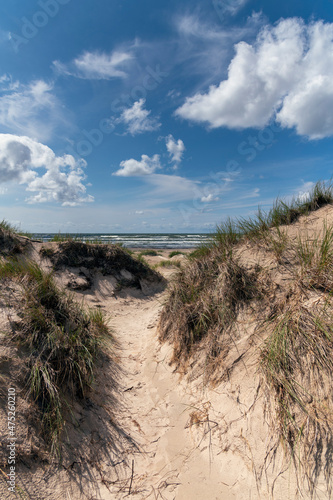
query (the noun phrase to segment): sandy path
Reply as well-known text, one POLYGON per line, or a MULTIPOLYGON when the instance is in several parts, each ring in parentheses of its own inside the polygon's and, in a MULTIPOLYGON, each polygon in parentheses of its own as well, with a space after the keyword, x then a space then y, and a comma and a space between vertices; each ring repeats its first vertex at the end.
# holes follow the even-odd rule
MULTIPOLYGON (((122 346, 122 364, 125 370, 124 391, 124 410, 121 416, 121 425, 130 430, 140 447, 140 452, 134 454, 134 476, 131 491, 132 498, 153 498, 192 500, 234 498, 229 489, 221 480, 221 476, 211 456, 211 450, 209 446, 203 451, 199 449, 189 426, 190 413, 195 410, 197 396, 190 393, 190 386, 179 380, 179 376, 174 373, 168 362, 170 350, 168 346, 159 346, 156 336, 156 325, 164 296, 160 295, 156 297, 145 299, 131 298, 114 300, 110 307, 112 318, 111 324, 122 346)), ((126 490, 118 498, 126 497, 126 490)))

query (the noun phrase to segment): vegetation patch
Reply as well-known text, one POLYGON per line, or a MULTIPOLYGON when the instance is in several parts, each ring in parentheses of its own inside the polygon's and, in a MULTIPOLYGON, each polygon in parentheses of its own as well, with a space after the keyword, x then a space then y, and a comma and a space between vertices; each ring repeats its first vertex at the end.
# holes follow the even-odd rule
POLYGON ((101 311, 85 309, 76 302, 73 297, 56 286, 51 274, 43 272, 35 263, 23 260, 12 259, 1 263, 0 274, 1 278, 16 280, 22 290, 23 306, 21 312, 21 320, 15 324, 13 340, 22 347, 26 364, 25 382, 28 389, 28 395, 37 405, 44 438, 51 446, 51 452, 60 452, 60 440, 66 419, 70 417, 70 410, 73 399, 82 399, 91 387, 94 379, 94 370, 100 354, 102 342, 107 341, 109 346, 114 347, 115 343, 101 311))
POLYGON ((140 256, 158 256, 158 254, 155 250, 147 249, 149 250, 145 250, 139 253, 140 256))
POLYGON ((152 282, 159 282, 164 283, 164 279, 160 274, 153 270, 144 262, 134 258, 130 253, 117 245, 96 245, 88 244, 78 241, 67 241, 59 244, 58 249, 53 255, 50 255, 50 259, 54 266, 55 270, 71 267, 83 267, 94 273, 98 271, 105 275, 112 275, 120 279, 124 279, 120 272, 125 270, 133 276, 128 282, 128 286, 141 288, 140 280, 145 280, 152 282))
POLYGON ((312 494, 320 471, 324 472, 327 482, 327 491, 331 488, 332 459, 331 452, 333 416, 332 376, 333 370, 333 227, 324 224, 322 228, 295 230, 291 239, 289 232, 300 217, 333 202, 332 184, 317 183, 305 201, 294 199, 289 204, 279 199, 268 213, 261 211, 252 219, 229 220, 219 226, 209 242, 191 253, 185 267, 181 269, 170 288, 169 295, 161 315, 159 326, 160 339, 173 345, 173 362, 180 371, 191 374, 202 356, 205 382, 215 382, 225 371, 230 350, 247 332, 242 318, 251 316, 253 325, 258 325, 251 340, 257 344, 257 361, 267 406, 270 411, 272 432, 276 439, 276 446, 267 451, 266 460, 270 460, 281 442, 297 468, 301 468, 312 494), (271 255, 276 256, 276 263, 272 265, 271 255))
POLYGON ((182 255, 184 255, 184 253, 180 251, 174 251, 170 252, 168 256, 169 258, 170 259, 175 256, 182 255))
POLYGON ((180 268, 181 266, 181 262, 178 260, 173 260, 165 259, 167 260, 163 260, 155 264, 154 268, 163 267, 172 267, 174 266, 180 268))
POLYGON ((293 198, 289 203, 278 198, 268 213, 259 208, 255 217, 251 218, 242 218, 234 220, 228 219, 216 227, 216 231, 207 242, 201 245, 188 255, 190 259, 203 258, 216 248, 217 248, 222 255, 226 256, 231 254, 233 249, 239 242, 249 240, 256 242, 266 243, 270 243, 270 248, 275 252, 280 252, 284 250, 278 247, 283 245, 283 231, 281 226, 293 224, 298 221, 301 216, 308 215, 322 207, 329 204, 333 204, 333 186, 331 181, 327 183, 321 182, 317 182, 313 188, 309 193, 305 201, 299 198, 293 198), (271 229, 275 229, 279 234, 276 241, 277 247, 272 240, 271 229))
POLYGON ((322 231, 314 235, 310 238, 309 236, 299 236, 296 248, 296 252, 300 267, 299 275, 302 282, 306 287, 312 287, 329 293, 333 288, 333 227, 328 227, 324 223, 322 231))
POLYGON ((333 371, 333 337, 332 306, 327 303, 313 310, 305 307, 299 307, 301 296, 294 296, 294 300, 278 314, 269 320, 273 329, 264 344, 260 359, 260 366, 270 389, 276 397, 278 417, 281 434, 286 442, 292 448, 301 436, 309 433, 309 423, 315 428, 330 423, 325 431, 330 432, 333 420, 331 388, 326 385, 331 378, 333 371))
MULTIPOLYGON (((21 238, 18 233, 18 229, 13 226, 7 222, 3 220, 0 224, 0 255, 4 256, 21 253, 28 248, 30 241, 26 238, 21 238)), ((21 233, 21 236, 26 236, 25 234, 21 233)))
POLYGON ((51 247, 47 247, 43 246, 42 247, 39 252, 42 257, 47 258, 47 257, 49 258, 53 256, 55 252, 55 249, 51 247))
POLYGON ((254 299, 260 297, 260 292, 257 280, 257 269, 250 273, 232 257, 226 257, 215 251, 200 259, 196 259, 178 273, 171 287, 167 302, 162 312, 159 325, 160 339, 170 341, 174 347, 173 360, 179 368, 188 361, 199 348, 205 359, 206 377, 210 376, 216 367, 217 359, 222 363, 237 335, 234 326, 240 309, 254 299))

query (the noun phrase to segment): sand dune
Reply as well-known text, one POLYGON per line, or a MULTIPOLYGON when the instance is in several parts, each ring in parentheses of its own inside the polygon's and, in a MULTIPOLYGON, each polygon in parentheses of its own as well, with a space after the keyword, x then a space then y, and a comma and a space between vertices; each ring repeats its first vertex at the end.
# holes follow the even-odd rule
MULTIPOLYGON (((257 364, 262 337, 257 335, 255 318, 248 315, 239 318, 238 327, 243 330, 228 354, 228 364, 235 367, 225 379, 214 386, 205 385, 201 376, 191 380, 171 365, 172 349, 168 343, 160 344, 157 332, 158 321, 167 293, 151 281, 140 288, 127 287, 117 288, 117 278, 96 273, 89 288, 74 291, 78 300, 103 309, 110 316, 110 325, 119 344, 117 354, 119 387, 116 393, 109 381, 114 378, 115 367, 106 357, 99 366, 94 389, 87 400, 73 406, 78 425, 67 424, 68 444, 61 466, 49 460, 41 438, 30 424, 30 410, 22 389, 18 396, 18 446, 17 483, 21 490, 14 495, 6 490, 5 475, 6 448, 2 448, 2 462, 3 480, 0 484, 1 498, 62 499, 118 499, 236 500, 312 498, 306 486, 301 487, 293 466, 281 447, 272 454, 268 453, 275 445, 267 405, 257 364)), ((15 346, 8 341, 6 335, 17 316, 16 290, 13 285, 3 284, 0 304, 2 396, 4 401, 8 384, 20 384, 20 364, 15 346)), ((324 220, 331 225, 333 221, 333 207, 325 207, 285 229, 291 238, 296 238, 300 233, 310 235, 322 229, 324 220)), ((243 247, 240 253, 242 261, 249 266, 259 261, 274 270, 274 259, 263 252, 254 253, 252 247, 243 247)), ((330 499, 324 474, 319 474, 313 499, 330 499)), ((73 282, 73 269, 57 270, 58 282, 65 284, 73 282)), ((34 242, 31 255, 47 268, 52 263, 39 257, 40 243, 34 242)), ((1 440, 6 443, 6 405, 1 406, 1 440)), ((177 267, 159 268, 168 281, 176 277, 177 267)), ((151 264, 167 258, 165 251, 160 256, 146 257, 151 264)), ((280 274, 275 277, 277 283, 289 278, 280 274)), ((87 276, 86 269, 81 266, 76 271, 87 276)))

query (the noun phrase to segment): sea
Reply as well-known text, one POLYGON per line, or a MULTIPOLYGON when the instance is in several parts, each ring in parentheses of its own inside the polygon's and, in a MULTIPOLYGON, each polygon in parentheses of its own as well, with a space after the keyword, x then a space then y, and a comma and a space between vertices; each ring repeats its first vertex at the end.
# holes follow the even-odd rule
POLYGON ((163 233, 160 234, 156 233, 134 233, 130 234, 112 233, 107 234, 97 233, 64 234, 54 233, 34 233, 32 236, 33 239, 38 239, 47 242, 59 237, 71 237, 76 240, 84 241, 96 241, 106 243, 121 244, 126 247, 131 248, 140 248, 169 249, 188 249, 195 248, 208 241, 211 236, 212 235, 207 233, 195 234, 163 233))

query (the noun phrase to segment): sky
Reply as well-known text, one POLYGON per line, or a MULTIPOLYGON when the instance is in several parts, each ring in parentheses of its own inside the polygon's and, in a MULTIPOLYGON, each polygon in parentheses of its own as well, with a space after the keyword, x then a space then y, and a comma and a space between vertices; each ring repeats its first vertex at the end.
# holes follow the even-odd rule
POLYGON ((333 172, 333 0, 302 0, 272 2, 267 0, 111 0, 0 0, 0 217, 29 232, 153 233, 174 232, 207 233, 227 218, 252 216, 258 208, 269 209, 276 198, 305 197, 316 181, 330 179, 333 172))

